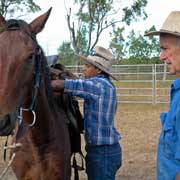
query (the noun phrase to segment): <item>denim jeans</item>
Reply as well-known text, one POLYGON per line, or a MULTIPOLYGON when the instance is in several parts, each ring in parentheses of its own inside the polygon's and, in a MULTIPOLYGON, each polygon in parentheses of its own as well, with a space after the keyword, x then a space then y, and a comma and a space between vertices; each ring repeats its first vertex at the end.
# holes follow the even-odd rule
POLYGON ((120 144, 114 144, 116 145, 111 145, 93 146, 86 146, 87 155, 86 156, 86 171, 88 178, 88 180, 115 180, 115 176, 117 171, 120 167, 122 162, 122 155, 121 148, 120 144))

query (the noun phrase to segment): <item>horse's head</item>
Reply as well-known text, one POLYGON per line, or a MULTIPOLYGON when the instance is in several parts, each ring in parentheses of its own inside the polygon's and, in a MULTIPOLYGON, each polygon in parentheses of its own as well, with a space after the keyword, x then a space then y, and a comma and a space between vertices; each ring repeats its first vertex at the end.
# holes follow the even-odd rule
POLYGON ((35 68, 38 71, 40 64, 40 58, 38 58, 41 52, 36 40, 36 34, 40 32, 43 28, 50 14, 51 10, 50 8, 48 11, 35 19, 29 24, 21 20, 11 20, 7 21, 0 15, 0 136, 9 135, 15 127, 17 119, 19 108, 23 105, 24 101, 28 101, 28 95, 31 100, 33 95, 29 93, 33 88, 32 81, 37 81, 38 77, 34 77, 34 74, 40 72, 35 72, 35 68))

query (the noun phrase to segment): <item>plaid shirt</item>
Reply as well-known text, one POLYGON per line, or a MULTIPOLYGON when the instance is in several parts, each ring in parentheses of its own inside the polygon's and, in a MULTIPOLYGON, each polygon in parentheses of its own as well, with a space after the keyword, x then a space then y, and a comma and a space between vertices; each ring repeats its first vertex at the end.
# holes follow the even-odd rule
POLYGON ((100 75, 84 80, 80 79, 76 80, 72 80, 66 79, 65 82, 65 87, 64 91, 68 93, 70 93, 74 96, 76 96, 80 97, 84 99, 84 108, 85 138, 87 145, 109 145, 118 143, 119 139, 120 139, 120 135, 117 131, 114 126, 114 117, 117 105, 116 94, 116 90, 113 84, 107 79, 105 75, 100 75))

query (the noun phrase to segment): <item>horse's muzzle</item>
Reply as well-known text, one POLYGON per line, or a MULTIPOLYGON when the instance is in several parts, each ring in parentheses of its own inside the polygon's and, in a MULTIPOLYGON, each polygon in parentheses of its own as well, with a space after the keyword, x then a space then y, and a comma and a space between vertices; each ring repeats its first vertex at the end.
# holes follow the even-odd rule
POLYGON ((6 115, 2 118, 0 118, 0 136, 7 136, 12 134, 14 129, 15 129, 16 123, 16 119, 15 117, 8 114, 6 115))

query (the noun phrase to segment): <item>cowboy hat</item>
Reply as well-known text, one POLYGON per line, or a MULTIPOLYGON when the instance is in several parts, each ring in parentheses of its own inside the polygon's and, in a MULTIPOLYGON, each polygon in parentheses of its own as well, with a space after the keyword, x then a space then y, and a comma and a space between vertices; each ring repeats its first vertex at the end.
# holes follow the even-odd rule
POLYGON ((162 27, 159 31, 152 31, 145 34, 145 36, 157 35, 161 35, 159 34, 162 33, 171 34, 176 36, 180 36, 180 11, 172 11, 167 18, 164 23, 162 27))
POLYGON ((90 51, 88 56, 87 57, 80 55, 76 55, 81 58, 82 58, 88 63, 96 67, 109 75, 114 79, 117 80, 111 73, 112 69, 112 63, 114 59, 114 57, 112 53, 108 50, 100 46, 96 46, 95 48, 90 51))

